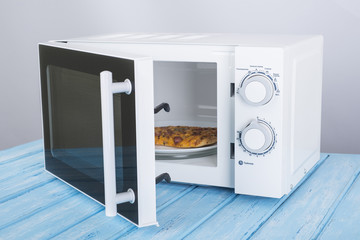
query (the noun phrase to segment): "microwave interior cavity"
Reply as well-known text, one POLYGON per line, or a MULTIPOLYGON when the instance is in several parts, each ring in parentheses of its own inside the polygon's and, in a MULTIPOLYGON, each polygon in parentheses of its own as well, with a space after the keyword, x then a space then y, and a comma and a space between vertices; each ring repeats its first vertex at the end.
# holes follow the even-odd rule
MULTIPOLYGON (((164 104, 168 105, 169 111, 162 110, 154 114, 155 127, 172 126, 217 127, 217 72, 216 63, 206 62, 176 62, 154 61, 154 101, 155 107, 164 104)), ((166 152, 166 150, 161 151, 161 146, 155 146, 156 160, 169 161, 173 163, 196 164, 212 166, 216 166, 216 145, 201 151, 190 151, 178 149, 178 150, 166 152), (213 155, 215 155, 204 159, 201 158, 213 155), (193 161, 188 159, 194 159, 193 161)))

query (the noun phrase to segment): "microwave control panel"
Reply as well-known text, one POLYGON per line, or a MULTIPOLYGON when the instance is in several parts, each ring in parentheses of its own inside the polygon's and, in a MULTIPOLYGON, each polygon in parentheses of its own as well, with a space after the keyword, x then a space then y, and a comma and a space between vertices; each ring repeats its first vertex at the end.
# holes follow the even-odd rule
POLYGON ((281 197, 283 193, 282 169, 283 165, 282 156, 282 107, 282 94, 280 94, 282 83, 282 69, 283 65, 282 56, 282 51, 276 48, 264 48, 238 47, 235 52, 235 81, 234 86, 236 91, 234 95, 234 113, 235 117, 234 126, 235 136, 234 143, 235 193, 272 197, 281 197))
POLYGON ((251 109, 258 112, 250 117, 248 122, 245 127, 241 129, 237 129, 236 138, 238 145, 250 156, 264 156, 269 153, 275 148, 275 144, 277 141, 277 135, 274 128, 271 123, 262 117, 263 113, 261 112, 268 103, 271 110, 271 100, 281 95, 280 94, 278 79, 280 75, 277 73, 269 73, 272 69, 268 67, 258 66, 251 66, 250 64, 249 68, 238 68, 237 70, 241 71, 244 75, 237 87, 236 93, 239 97, 235 100, 242 102, 242 104, 251 109))

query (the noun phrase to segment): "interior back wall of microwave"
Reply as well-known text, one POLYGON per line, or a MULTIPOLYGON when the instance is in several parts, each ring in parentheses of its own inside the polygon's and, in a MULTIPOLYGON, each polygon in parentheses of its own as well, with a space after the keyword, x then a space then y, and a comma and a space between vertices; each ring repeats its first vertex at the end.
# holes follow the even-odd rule
POLYGON ((170 112, 161 111, 155 115, 155 126, 182 125, 208 127, 216 127, 217 119, 216 120, 217 108, 217 93, 216 89, 217 83, 216 75, 217 77, 216 63, 179 62, 170 62, 154 61, 154 104, 157 105, 164 102, 170 104, 170 112))
POLYGON ((17 1, 4 0, 0 2, 0 22, 2 34, 0 45, 1 86, 0 91, 0 150, 41 138, 41 123, 37 43, 54 39, 59 39, 122 32, 169 32, 175 34, 181 32, 217 32, 291 34, 324 34, 324 70, 322 116, 321 152, 360 153, 358 142, 360 131, 357 121, 360 117, 360 111, 358 111, 360 81, 357 73, 360 50, 358 44, 360 37, 360 2, 351 0, 303 0, 291 1, 279 0, 269 1, 263 0, 253 1, 249 0, 239 1, 174 0, 170 1, 163 0, 153 1, 138 0, 130 1, 118 1, 112 0, 101 2, 93 0, 64 1, 52 1, 30 0, 21 2, 21 8, 17 1))

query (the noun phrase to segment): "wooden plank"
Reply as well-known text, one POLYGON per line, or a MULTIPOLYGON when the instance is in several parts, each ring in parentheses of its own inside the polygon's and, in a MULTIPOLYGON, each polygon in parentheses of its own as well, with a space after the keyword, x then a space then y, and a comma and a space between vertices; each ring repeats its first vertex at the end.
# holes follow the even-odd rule
POLYGON ((50 182, 55 180, 55 178, 46 172, 42 169, 38 169, 29 173, 21 174, 15 179, 11 178, 1 182, 0 189, 0 203, 2 203, 18 197, 34 189, 42 186, 50 182))
POLYGON ((34 214, 27 218, 17 222, 0 231, 0 239, 2 238, 7 240, 16 239, 48 239, 69 228, 79 223, 103 210, 103 206, 88 198, 80 194, 77 194, 56 204, 34 214))
POLYGON ((38 153, 43 151, 43 144, 42 140, 39 140, 31 142, 21 145, 11 148, 1 151, 0 152, 0 165, 13 161, 22 159, 22 157, 28 156, 34 154, 34 153, 38 153))
MULTIPOLYGON (((360 182, 359 171, 354 180, 346 193, 343 198, 339 199, 340 203, 336 207, 335 211, 331 212, 328 220, 325 225, 320 229, 319 233, 313 237, 318 237, 317 239, 327 239, 331 240, 332 239, 336 240, 341 239, 360 239, 360 203, 360 182)), ((360 161, 360 155, 352 155, 348 157, 354 158, 354 161, 360 161)), ((342 159, 343 155, 338 156, 339 161, 343 160, 342 159)))
POLYGON ((119 237, 123 237, 127 239, 179 239, 179 236, 185 231, 190 228, 215 208, 220 205, 229 198, 233 198, 234 194, 232 189, 199 186, 195 188, 189 193, 185 195, 180 199, 162 210, 158 212, 158 219, 160 227, 155 226, 138 229, 132 229, 131 231, 114 236, 110 239, 118 239, 119 237))
POLYGON ((24 194, 18 197, 0 204, 0 231, 5 228, 22 220, 24 220, 32 215, 44 210, 49 207, 56 204, 65 199, 80 193, 67 185, 59 181, 52 181, 45 185, 27 192, 24 194))
POLYGON ((57 239, 61 240, 68 239, 107 239, 113 235, 114 235, 121 231, 127 231, 135 226, 119 216, 113 217, 106 217, 104 209, 103 210, 89 217, 83 221, 73 225, 61 231, 55 236, 52 237, 52 239, 57 239))
MULTIPOLYGON (((185 239, 212 239, 210 238, 219 239, 234 239, 249 236, 259 228, 262 224, 268 220, 271 216, 283 203, 287 198, 291 196, 291 194, 287 195, 280 199, 272 198, 266 198, 253 196, 239 195, 231 202, 216 213, 210 218, 204 221, 202 224, 187 235, 184 235, 185 239), (220 221, 224 227, 218 228, 214 228, 220 221)), ((317 166, 310 170, 308 175, 294 188, 293 192, 309 177, 314 173, 319 164, 320 166, 328 156, 327 154, 322 154, 317 166)))
POLYGON ((317 227, 321 222, 330 207, 337 199, 339 195, 352 177, 358 170, 360 166, 360 161, 356 161, 351 157, 345 156, 341 158, 334 156, 330 156, 318 170, 293 193, 287 201, 282 204, 282 205, 262 227, 253 235, 251 239, 286 239, 290 238, 303 239, 310 239, 317 227))
POLYGON ((205 222, 188 235, 185 239, 239 239, 252 228, 252 226, 256 224, 268 214, 276 205, 279 199, 271 198, 266 198, 242 195, 238 195, 234 200, 205 222))
POLYGON ((194 185, 178 183, 169 183, 171 184, 165 183, 160 183, 156 185, 156 201, 157 211, 161 211, 163 208, 177 200, 182 197, 190 191, 192 191, 195 187, 194 185))
MULTIPOLYGON (((40 153, 36 153, 32 155, 28 155, 22 158, 21 161, 11 161, 4 165, 0 165, 0 181, 3 181, 7 179, 16 177, 17 179, 19 175, 22 175, 36 170, 43 169, 44 165, 44 159, 43 154, 41 151, 40 153)), ((17 181, 19 180, 14 180, 17 181)))
MULTIPOLYGON (((125 220, 118 216, 113 218, 107 217, 105 216, 105 212, 101 211, 93 216, 57 235, 54 239, 105 239, 109 238, 113 236, 118 236, 131 230, 132 229, 136 229, 136 227, 125 220)), ((171 183, 171 184, 164 183, 160 183, 156 185, 157 193, 157 210, 162 209, 169 205, 173 202, 183 196, 194 188, 194 186, 186 184, 171 183)))

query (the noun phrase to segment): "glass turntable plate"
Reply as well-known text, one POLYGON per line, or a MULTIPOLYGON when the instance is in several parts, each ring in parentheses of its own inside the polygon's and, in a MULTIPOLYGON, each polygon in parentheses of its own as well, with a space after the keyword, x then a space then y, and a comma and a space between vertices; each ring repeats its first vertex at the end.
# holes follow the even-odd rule
POLYGON ((155 158, 158 160, 184 159, 193 158, 198 158, 207 156, 212 155, 217 153, 217 144, 213 144, 213 145, 196 148, 177 148, 165 146, 155 146, 155 158))

